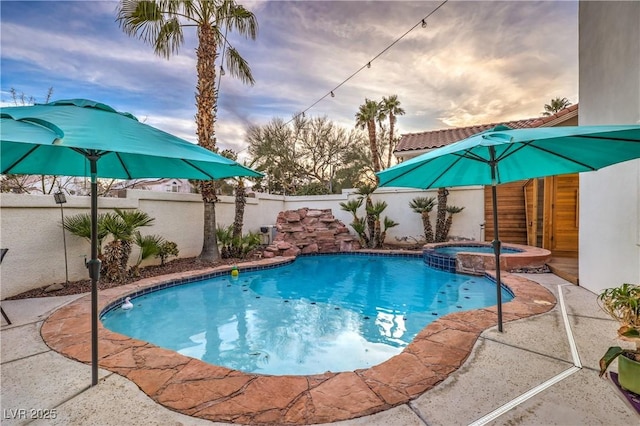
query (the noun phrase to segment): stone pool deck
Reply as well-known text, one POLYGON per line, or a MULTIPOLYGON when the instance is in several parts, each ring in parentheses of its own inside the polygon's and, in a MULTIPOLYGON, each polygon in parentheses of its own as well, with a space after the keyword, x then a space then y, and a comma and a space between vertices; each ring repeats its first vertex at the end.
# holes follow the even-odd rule
MULTIPOLYGON (((211 424, 210 421, 255 424, 303 424, 336 422, 347 425, 384 425, 469 424, 564 371, 570 375, 500 414, 498 424, 632 424, 639 419, 605 380, 597 379, 597 359, 614 340, 617 324, 598 311, 594 295, 551 274, 529 275, 506 274, 503 279, 517 297, 504 305, 505 333, 495 330, 496 313, 494 308, 449 315, 426 327, 401 354, 378 366, 353 372, 305 376, 276 377, 247 374, 207 364, 100 328, 100 385, 89 388, 90 376, 88 362, 90 358, 89 296, 2 302, 3 306, 16 325, 2 328, 2 392, 3 424, 21 424, 25 420, 12 417, 13 409, 55 410, 56 417, 40 424, 211 424), (568 314, 570 328, 576 335, 576 351, 568 342, 562 311, 568 314), (555 304, 560 294, 564 303, 555 304)), ((100 308, 140 288, 155 285, 171 277, 146 280, 100 293, 100 308)))

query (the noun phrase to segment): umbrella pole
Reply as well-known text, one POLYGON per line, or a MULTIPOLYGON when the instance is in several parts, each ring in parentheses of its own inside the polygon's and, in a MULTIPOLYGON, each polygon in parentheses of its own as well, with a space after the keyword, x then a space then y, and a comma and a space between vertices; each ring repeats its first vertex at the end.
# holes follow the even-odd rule
POLYGON ((91 355, 92 375, 92 380, 91 385, 94 386, 98 384, 98 285, 101 261, 98 258, 98 213, 97 190, 97 163, 98 157, 94 151, 90 151, 88 157, 90 162, 91 180, 91 259, 87 264, 91 281, 91 343, 92 351, 91 355))
POLYGON ((493 216, 494 238, 492 245, 494 249, 495 256, 496 270, 497 307, 498 323, 498 331, 503 333, 502 314, 502 303, 501 286, 500 261, 501 243, 499 238, 498 221, 497 196, 496 179, 496 171, 495 148, 492 146, 489 147, 490 155, 490 161, 492 185, 492 202, 493 216))
POLYGON ((494 183, 492 186, 493 219, 494 231, 494 239, 492 243, 494 249, 496 266, 497 302, 498 324, 498 328, 499 332, 503 332, 502 315, 502 303, 501 286, 500 261, 501 243, 499 239, 498 226, 498 217, 496 193, 497 193, 496 186, 494 183))

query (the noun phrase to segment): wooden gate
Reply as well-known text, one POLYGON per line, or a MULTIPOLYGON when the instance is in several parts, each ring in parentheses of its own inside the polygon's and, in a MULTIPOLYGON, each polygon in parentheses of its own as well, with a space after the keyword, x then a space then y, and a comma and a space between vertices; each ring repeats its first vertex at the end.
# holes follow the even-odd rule
MULTIPOLYGON (((526 181, 519 181, 510 183, 497 185, 498 220, 500 241, 507 243, 522 244, 527 244, 527 235, 526 220, 525 203, 523 187, 526 181)), ((490 186, 485 186, 485 240, 490 241, 494 239, 493 224, 492 193, 490 186)))
POLYGON ((570 174, 537 179, 533 179, 526 182, 524 186, 524 192, 526 211, 527 244, 549 249, 553 252, 554 256, 565 257, 578 257, 579 205, 579 181, 578 174, 570 174))

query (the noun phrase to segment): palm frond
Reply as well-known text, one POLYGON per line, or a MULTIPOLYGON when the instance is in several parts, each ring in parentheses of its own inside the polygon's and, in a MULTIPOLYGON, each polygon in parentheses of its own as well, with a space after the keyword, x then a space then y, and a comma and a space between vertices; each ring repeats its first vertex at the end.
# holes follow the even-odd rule
POLYGON ((388 204, 384 201, 376 201, 373 205, 369 206, 366 210, 368 214, 372 215, 376 218, 380 216, 383 211, 388 207, 388 204))
POLYGON ((416 197, 410 201, 409 205, 412 210, 417 213, 428 212, 432 210, 435 205, 435 197, 416 197))
POLYGON ((115 211, 116 215, 120 217, 129 231, 132 235, 136 228, 146 226, 151 226, 155 220, 155 219, 145 212, 138 210, 123 210, 116 208, 115 211))
POLYGON ((352 213, 355 217, 357 211, 361 206, 363 201, 360 197, 359 199, 355 199, 347 201, 346 203, 344 202, 340 202, 339 205, 340 205, 342 210, 345 211, 352 213))
POLYGON ((235 48, 228 47, 226 54, 226 61, 227 67, 232 76, 238 78, 242 82, 246 84, 254 85, 255 83, 252 73, 247 61, 243 58, 240 55, 235 48))
POLYGON ((163 237, 158 235, 146 235, 142 236, 140 232, 135 232, 133 242, 140 248, 140 252, 139 259, 136 265, 138 265, 145 259, 151 256, 158 254, 160 250, 160 245, 165 241, 163 237))
POLYGON ((386 231, 388 229, 399 225, 399 223, 385 216, 383 224, 384 224, 384 230, 386 231))

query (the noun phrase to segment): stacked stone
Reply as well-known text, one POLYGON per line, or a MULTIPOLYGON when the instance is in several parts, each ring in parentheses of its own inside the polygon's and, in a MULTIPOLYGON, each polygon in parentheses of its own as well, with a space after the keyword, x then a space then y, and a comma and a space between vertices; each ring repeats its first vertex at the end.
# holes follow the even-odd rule
POLYGON ((302 208, 280 212, 277 217, 276 226, 277 233, 272 244, 266 247, 262 257, 270 258, 277 256, 296 256, 302 253, 331 253, 356 250, 360 248, 358 240, 350 234, 348 228, 339 220, 333 216, 331 209, 317 209, 302 208))

